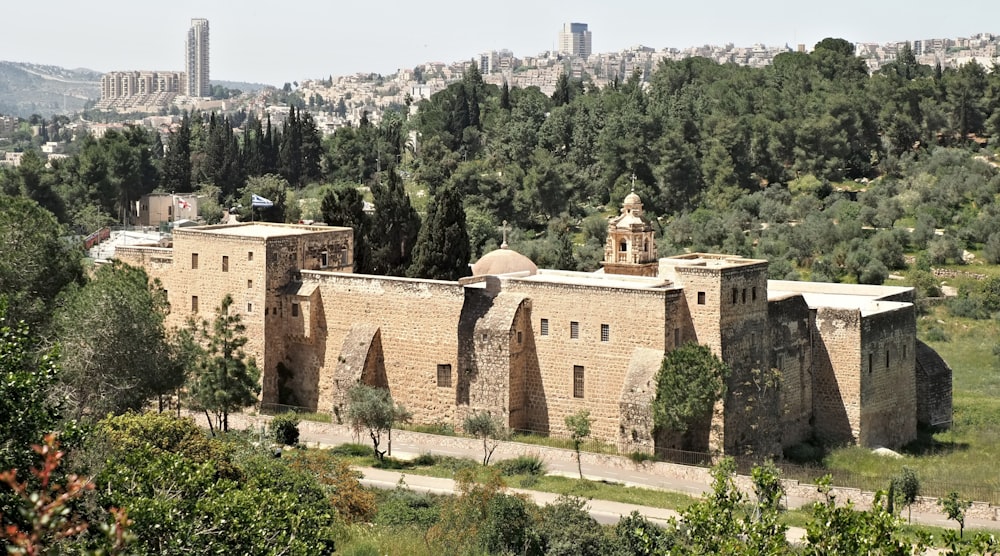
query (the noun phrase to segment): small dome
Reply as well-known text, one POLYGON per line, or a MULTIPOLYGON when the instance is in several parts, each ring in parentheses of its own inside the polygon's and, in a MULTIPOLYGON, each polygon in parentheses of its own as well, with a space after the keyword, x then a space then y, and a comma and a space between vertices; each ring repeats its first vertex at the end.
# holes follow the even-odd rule
POLYGON ((641 200, 639 196, 633 191, 627 195, 622 203, 627 206, 630 205, 637 205, 641 204, 641 200))
POLYGON ((472 272, 473 276, 489 275, 497 275, 521 272, 527 272, 532 275, 537 274, 537 266, 527 257, 515 251, 505 248, 500 248, 485 254, 478 261, 472 265, 472 272))

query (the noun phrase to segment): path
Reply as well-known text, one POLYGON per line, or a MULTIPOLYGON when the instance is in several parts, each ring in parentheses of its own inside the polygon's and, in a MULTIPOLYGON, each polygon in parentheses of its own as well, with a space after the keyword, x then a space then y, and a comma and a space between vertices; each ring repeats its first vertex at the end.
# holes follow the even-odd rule
MULTIPOLYGON (((581 464, 585 478, 596 481, 607 481, 625 485, 680 493, 699 498, 711 488, 707 469, 680 465, 650 465, 633 463, 629 458, 589 453, 582 453, 581 464)), ((400 430, 393 430, 392 456, 402 459, 428 453, 481 460, 483 455, 481 441, 470 438, 434 435, 400 430)), ((574 451, 513 442, 502 442, 494 452, 493 461, 531 454, 545 461, 547 473, 574 477, 578 475, 574 451)), ((344 425, 304 421, 300 425, 300 440, 309 445, 325 447, 351 442, 368 443, 367 437, 358 438, 344 425)), ((669 510, 591 500, 590 505, 595 505, 606 519, 629 514, 633 508, 654 519, 665 519, 677 514, 669 510)), ((952 529, 957 529, 957 524, 940 513, 914 511, 911 518, 914 523, 952 529)), ((405 475, 405 482, 412 487, 419 484, 453 493, 454 483, 447 479, 426 478, 416 475, 405 475)), ((230 426, 235 429, 248 428, 258 430, 270 418, 240 415, 230 415, 230 426)), ((389 482, 394 488, 401 473, 390 476, 390 471, 364 468, 366 480, 389 482)), ((966 517, 966 530, 977 529, 1000 530, 998 521, 966 517)), ((788 508, 800 508, 811 503, 807 498, 786 497, 785 504, 788 508)), ((534 499, 544 504, 547 496, 554 500, 557 495, 524 490, 534 499)), ((204 415, 190 414, 204 425, 204 415)))

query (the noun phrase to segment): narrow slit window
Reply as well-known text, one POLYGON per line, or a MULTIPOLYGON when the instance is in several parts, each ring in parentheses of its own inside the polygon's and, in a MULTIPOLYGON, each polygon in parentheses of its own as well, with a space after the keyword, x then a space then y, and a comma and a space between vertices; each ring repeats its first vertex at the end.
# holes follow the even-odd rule
POLYGON ((198 269, 198 253, 192 253, 191 258, 191 269, 198 269))
POLYGON ((451 364, 437 364, 437 387, 451 387, 452 381, 451 364))
POLYGON ((579 323, 576 321, 571 321, 570 326, 570 335, 571 339, 579 339, 579 323))
POLYGON ((227 256, 223 256, 222 259, 222 272, 228 272, 229 270, 229 257, 227 256))
POLYGON ((610 324, 601 324, 601 342, 605 342, 605 343, 610 341, 610 324))
POLYGON ((738 302, 738 289, 736 288, 732 288, 732 303, 735 304, 738 302))
POLYGON ((291 306, 291 316, 294 317, 298 317, 299 315, 299 304, 297 303, 292 303, 291 306))
POLYGON ((198 312, 199 309, 198 296, 192 296, 191 301, 192 312, 198 312))
POLYGON ((320 255, 320 268, 324 268, 328 267, 329 259, 328 253, 327 251, 323 251, 320 255))
POLYGON ((573 396, 576 398, 584 398, 584 378, 585 371, 583 366, 575 365, 573 368, 573 396))
POLYGON ((549 320, 543 317, 540 322, 540 333, 543 337, 549 335, 549 320))
POLYGON ((253 261, 254 255, 253 251, 248 251, 247 256, 247 261, 253 261))

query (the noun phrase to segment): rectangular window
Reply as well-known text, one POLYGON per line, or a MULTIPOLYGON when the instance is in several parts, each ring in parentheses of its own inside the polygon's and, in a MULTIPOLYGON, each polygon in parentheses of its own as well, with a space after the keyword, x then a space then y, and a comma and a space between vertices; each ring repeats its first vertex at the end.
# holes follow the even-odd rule
POLYGON ((253 285, 253 281, 252 279, 248 279, 247 282, 247 287, 248 289, 252 289, 253 285))
POLYGON ((292 303, 291 306, 291 316, 294 317, 298 317, 299 315, 299 304, 297 303, 292 303))
POLYGON ((607 324, 601 324, 601 342, 610 342, 610 326, 607 324))
POLYGON ((579 323, 576 321, 571 321, 570 326, 570 335, 571 339, 579 339, 579 323))
POLYGON ((451 387, 452 380, 451 371, 451 364, 437 364, 437 387, 451 387))
POLYGON ((328 256, 328 252, 327 251, 323 251, 320 255, 320 268, 324 268, 328 267, 328 263, 329 261, 328 256))
POLYGON ((229 268, 229 257, 227 256, 223 256, 222 259, 222 272, 228 272, 229 268))
POLYGON ((247 261, 253 261, 254 254, 252 251, 248 251, 247 257, 247 261))
POLYGON ((747 290, 748 289, 744 288, 742 290, 742 302, 744 305, 747 301, 747 290))
POLYGON ((576 398, 584 398, 584 366, 574 365, 573 370, 573 396, 576 398))
POLYGON ((251 313, 253 309, 253 304, 252 302, 248 302, 247 305, 247 313, 251 313))
POLYGON ((736 288, 732 288, 732 304, 736 304, 738 300, 738 289, 736 288))
POLYGON ((872 371, 874 363, 873 356, 874 355, 870 353, 868 359, 868 370, 870 375, 872 371))
POLYGON ((192 312, 198 312, 198 296, 192 296, 191 301, 192 312))
POLYGON ((755 285, 751 290, 752 294, 751 297, 752 301, 756 301, 757 299, 757 291, 755 285))
POLYGON ((547 336, 549 333, 549 323, 548 319, 543 318, 540 322, 540 334, 543 336, 547 336))
POLYGON ((675 327, 674 332, 674 346, 675 348, 679 346, 680 342, 680 329, 675 327))
POLYGON ((697 304, 700 305, 705 305, 706 303, 706 292, 700 291, 698 292, 697 293, 697 304))
POLYGON ((888 369, 890 365, 890 353, 888 349, 887 348, 885 357, 886 367, 888 369))
POLYGON ((198 253, 192 253, 191 258, 191 268, 194 269, 198 269, 198 253))
POLYGON ((522 343, 522 333, 521 331, 517 331, 516 336, 518 345, 522 343))

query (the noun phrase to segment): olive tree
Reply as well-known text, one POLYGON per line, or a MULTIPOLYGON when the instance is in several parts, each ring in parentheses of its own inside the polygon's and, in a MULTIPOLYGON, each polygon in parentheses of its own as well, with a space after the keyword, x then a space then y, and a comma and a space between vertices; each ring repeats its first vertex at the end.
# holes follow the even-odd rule
POLYGON ((584 409, 565 417, 565 424, 571 436, 576 454, 576 458, 578 466, 578 472, 581 479, 583 479, 582 470, 580 448, 583 440, 591 435, 591 425, 592 421, 589 410, 584 409))
POLYGON ((466 417, 463 424, 465 432, 481 439, 483 443, 484 456, 483 461, 483 466, 489 465, 489 461, 500 442, 506 437, 507 433, 506 428, 501 420, 497 417, 488 412, 476 412, 466 417))
POLYGON ((373 387, 359 382, 348 391, 347 419, 355 430, 367 429, 373 444, 373 451, 378 461, 383 461, 386 454, 384 450, 379 450, 383 433, 389 434, 389 455, 391 455, 391 429, 395 423, 408 421, 410 417, 410 412, 400 405, 395 404, 388 389, 373 387))

